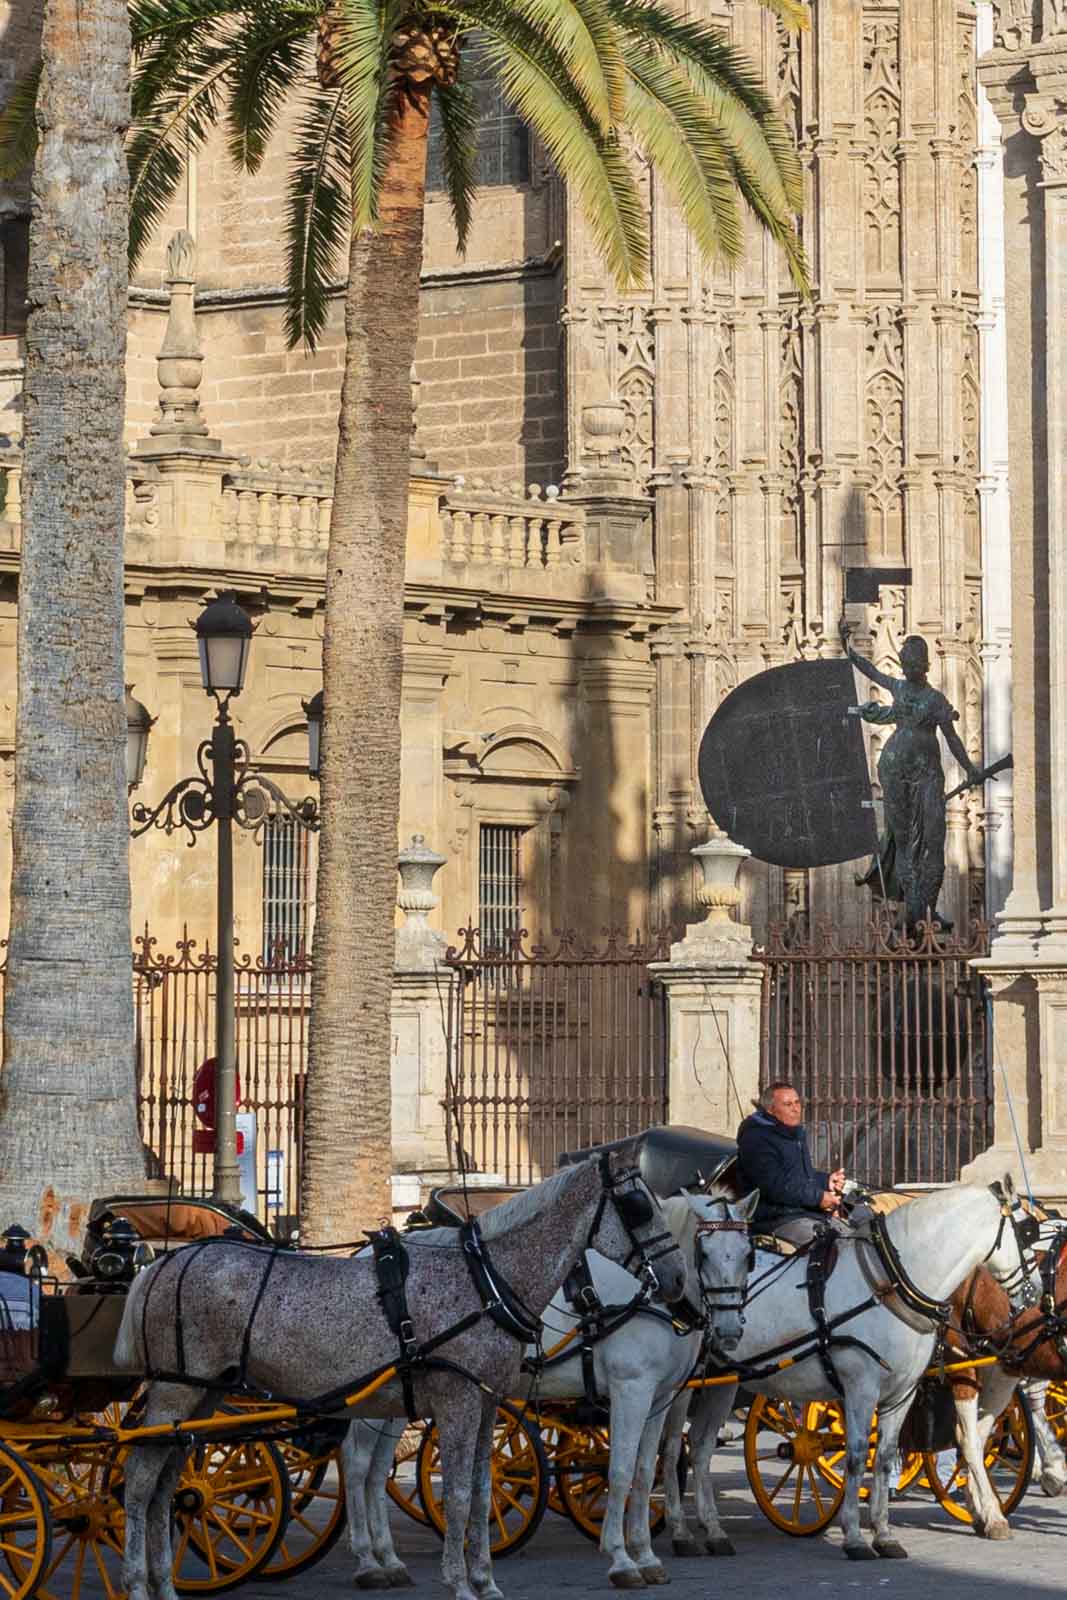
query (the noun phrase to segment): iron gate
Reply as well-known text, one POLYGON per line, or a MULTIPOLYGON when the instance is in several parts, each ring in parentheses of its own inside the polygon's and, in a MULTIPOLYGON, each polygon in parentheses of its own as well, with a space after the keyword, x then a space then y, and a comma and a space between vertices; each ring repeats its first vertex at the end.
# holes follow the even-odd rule
POLYGON ((761 1085, 785 1078, 801 1092, 816 1165, 832 1170, 841 1166, 868 1186, 950 1181, 991 1142, 993 1097, 985 982, 969 963, 988 953, 988 929, 979 925, 970 937, 937 937, 930 929, 914 944, 886 925, 872 924, 858 942, 850 944, 825 925, 807 934, 782 926, 772 929, 766 950, 756 952, 765 965, 762 1013, 761 1085))
POLYGON ((553 947, 524 948, 524 935, 507 936, 504 946, 483 951, 478 931, 466 929, 460 949, 450 949, 446 959, 455 976, 449 990, 448 1043, 449 1077, 446 1105, 450 1154, 454 1167, 496 1175, 507 1183, 533 1183, 555 1169, 559 1153, 627 1136, 666 1118, 666 1017, 663 994, 648 973, 649 963, 668 958, 669 933, 648 943, 611 934, 602 948, 586 947, 573 935, 558 936, 553 947))

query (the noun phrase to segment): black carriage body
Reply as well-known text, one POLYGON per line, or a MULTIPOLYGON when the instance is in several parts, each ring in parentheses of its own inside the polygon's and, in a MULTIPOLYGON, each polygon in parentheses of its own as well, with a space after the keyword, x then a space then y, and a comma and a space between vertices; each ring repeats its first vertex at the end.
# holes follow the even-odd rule
POLYGON ((561 1154, 557 1163, 561 1166, 571 1165, 595 1155, 637 1145, 639 1170, 642 1178, 655 1195, 664 1199, 685 1189, 702 1190, 713 1184, 726 1191, 736 1192, 734 1173, 737 1149, 735 1140, 723 1135, 683 1125, 651 1127, 638 1135, 585 1149, 561 1154))

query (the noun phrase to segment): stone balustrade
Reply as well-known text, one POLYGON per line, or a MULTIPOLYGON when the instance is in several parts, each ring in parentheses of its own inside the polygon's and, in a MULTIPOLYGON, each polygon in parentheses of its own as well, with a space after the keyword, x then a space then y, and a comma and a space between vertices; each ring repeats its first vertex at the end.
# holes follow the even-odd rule
POLYGON ((458 476, 445 493, 440 513, 442 558, 447 565, 546 570, 582 567, 585 562, 585 511, 561 500, 558 487, 531 484, 524 495, 520 483, 497 489, 480 479, 467 480, 458 476))
POLYGON ((229 552, 239 558, 241 550, 316 553, 323 559, 327 548, 333 489, 326 474, 265 461, 242 463, 241 470, 223 477, 218 525, 229 552))

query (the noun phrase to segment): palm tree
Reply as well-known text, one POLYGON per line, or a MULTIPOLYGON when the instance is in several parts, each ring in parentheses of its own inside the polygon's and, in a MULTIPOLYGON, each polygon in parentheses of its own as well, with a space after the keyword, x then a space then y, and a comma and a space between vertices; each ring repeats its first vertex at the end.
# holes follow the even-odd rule
MULTIPOLYGON (((302 1205, 304 1238, 322 1243, 389 1213, 390 1016, 400 764, 402 606, 412 411, 410 375, 415 346, 423 239, 424 184, 431 100, 439 113, 447 190, 461 246, 468 232, 474 195, 474 99, 463 67, 473 59, 492 72, 581 200, 596 240, 621 289, 641 282, 648 262, 647 223, 626 151, 627 140, 652 159, 676 194, 695 240, 707 257, 738 258, 746 206, 781 245, 797 283, 807 286, 794 220, 800 204, 800 167, 783 123, 745 60, 712 27, 676 16, 652 0, 318 0, 130 0, 136 66, 133 93, 131 248, 134 259, 174 193, 187 155, 222 120, 235 163, 255 172, 285 104, 299 106, 289 191, 287 332, 312 347, 326 322, 329 285, 348 253, 344 314, 346 342, 326 589, 321 839, 302 1205)), ((805 22, 801 0, 764 0, 788 24, 805 22)), ((10 151, 20 144, 17 105, 0 137, 10 151)))
POLYGON ((79 1245, 89 1201, 100 1193, 143 1185, 145 1169, 136 1125, 123 679, 124 444, 128 177, 123 144, 129 117, 130 35, 125 0, 46 0, 37 109, 40 137, 33 169, 25 388, 24 499, 18 618, 18 676, 10 936, 4 1016, 4 1065, 0 1089, 0 1223, 18 1222, 59 1251, 79 1245))

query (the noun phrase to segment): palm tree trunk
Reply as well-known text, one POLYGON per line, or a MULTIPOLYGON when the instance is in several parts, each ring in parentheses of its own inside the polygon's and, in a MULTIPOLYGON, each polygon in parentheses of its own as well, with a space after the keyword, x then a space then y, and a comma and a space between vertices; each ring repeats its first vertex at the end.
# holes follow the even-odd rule
POLYGON ((101 1194, 143 1185, 145 1169, 136 1121, 123 699, 124 418, 127 268, 127 177, 122 135, 129 120, 129 32, 125 0, 47 0, 42 34, 43 74, 37 111, 40 139, 33 172, 25 399, 24 511, 18 615, 18 678, 10 938, 4 1018, 4 1065, 0 1088, 0 1227, 16 1221, 58 1250, 79 1245, 89 1201, 101 1194))
POLYGON ((345 308, 346 368, 342 387, 334 503, 330 529, 323 663, 325 712, 321 788, 323 827, 320 846, 301 1205, 301 1239, 314 1245, 344 1240, 390 1216, 391 1134, 391 998, 400 784, 403 602, 412 412, 410 377, 417 335, 429 94, 414 92, 399 107, 377 229, 353 237, 345 308))

